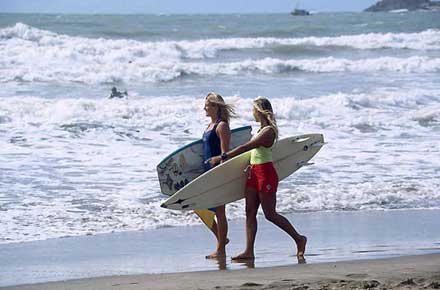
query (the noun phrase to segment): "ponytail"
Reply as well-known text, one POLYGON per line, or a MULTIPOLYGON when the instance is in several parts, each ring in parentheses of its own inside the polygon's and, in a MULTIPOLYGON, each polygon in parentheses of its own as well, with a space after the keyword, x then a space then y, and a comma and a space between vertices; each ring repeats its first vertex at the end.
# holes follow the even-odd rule
POLYGON ((272 128, 274 129, 276 137, 276 139, 278 139, 278 135, 279 133, 278 128, 274 114, 271 103, 270 102, 267 98, 259 96, 253 102, 253 106, 261 113, 262 113, 269 123, 272 128))

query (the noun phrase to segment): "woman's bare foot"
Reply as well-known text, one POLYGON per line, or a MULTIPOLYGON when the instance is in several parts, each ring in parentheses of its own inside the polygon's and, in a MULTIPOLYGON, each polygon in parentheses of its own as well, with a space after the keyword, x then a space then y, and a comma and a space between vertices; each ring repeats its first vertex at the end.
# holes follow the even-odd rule
POLYGON ((205 256, 206 259, 222 259, 226 258, 226 256, 223 252, 223 254, 216 252, 215 253, 205 256))
POLYGON ((298 265, 299 264, 306 264, 306 260, 305 260, 304 256, 297 256, 298 265))
POLYGON ((226 253, 224 249, 222 250, 218 250, 215 252, 211 254, 206 256, 205 258, 208 259, 225 259, 226 257, 226 253))
POLYGON ((255 259, 254 253, 248 252, 243 252, 243 253, 231 258, 233 260, 248 260, 255 259))
POLYGON ((306 250, 307 238, 306 236, 301 236, 299 241, 297 243, 297 256, 300 257, 304 256, 305 250, 306 250))

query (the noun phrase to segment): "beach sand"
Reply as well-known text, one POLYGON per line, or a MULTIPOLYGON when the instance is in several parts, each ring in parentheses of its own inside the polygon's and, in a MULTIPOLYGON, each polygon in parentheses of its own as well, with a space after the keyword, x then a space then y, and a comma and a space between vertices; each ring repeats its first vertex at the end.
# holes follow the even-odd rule
MULTIPOLYGON (((228 237, 232 240, 227 247, 228 258, 224 261, 206 260, 204 256, 212 252, 216 244, 212 235, 203 225, 186 227, 166 228, 146 231, 126 232, 74 237, 0 245, 0 287, 12 287, 4 289, 199 289, 220 289, 231 286, 237 289, 266 289, 273 286, 277 289, 309 289, 324 289, 326 284, 336 289, 350 289, 356 287, 372 288, 378 283, 370 281, 375 280, 380 282, 379 289, 395 287, 409 279, 421 287, 437 285, 440 267, 440 237, 438 233, 440 210, 400 210, 396 211, 298 213, 286 216, 293 222, 300 232, 308 235, 309 240, 305 257, 307 264, 298 264, 292 239, 272 224, 260 217, 256 245, 256 258, 254 263, 233 263, 230 257, 242 251, 245 242, 244 220, 230 221, 228 237)), ((409 280, 406 284, 405 289, 417 287, 409 280)))
POLYGON ((134 275, 83 279, 3 288, 1 289, 30 290, 58 290, 63 289, 100 290, 161 289, 238 289, 242 290, 247 289, 290 289, 295 290, 318 289, 440 289, 440 254, 423 255, 371 260, 347 261, 307 265, 303 264, 288 266, 251 269, 216 271, 207 271, 183 273, 134 275))

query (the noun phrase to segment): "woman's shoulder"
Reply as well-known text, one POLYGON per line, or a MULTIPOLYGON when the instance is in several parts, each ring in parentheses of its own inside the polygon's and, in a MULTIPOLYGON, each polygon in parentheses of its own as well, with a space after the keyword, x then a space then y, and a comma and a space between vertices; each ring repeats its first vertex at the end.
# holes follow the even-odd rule
POLYGON ((275 128, 272 126, 266 126, 262 128, 261 128, 258 133, 257 136, 259 140, 260 138, 260 142, 262 142, 262 146, 267 147, 272 147, 277 137, 277 133, 275 128))
POLYGON ((223 120, 219 120, 217 124, 217 128, 229 128, 229 123, 227 121, 223 120))
POLYGON ((218 132, 228 132, 230 131, 229 124, 229 123, 223 120, 220 120, 217 125, 216 130, 218 132))
POLYGON ((276 134, 277 130, 273 126, 269 125, 268 125, 264 127, 259 129, 258 132, 260 134, 276 134))

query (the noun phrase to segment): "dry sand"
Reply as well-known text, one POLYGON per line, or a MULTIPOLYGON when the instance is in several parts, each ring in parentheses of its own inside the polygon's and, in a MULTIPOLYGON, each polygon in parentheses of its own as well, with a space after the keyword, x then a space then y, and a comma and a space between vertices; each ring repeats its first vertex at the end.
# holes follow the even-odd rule
POLYGON ((116 276, 75 280, 9 287, 0 289, 32 290, 36 289, 55 290, 74 289, 89 290, 138 290, 143 289, 148 290, 161 289, 237 289, 244 290, 275 289, 309 290, 316 289, 440 289, 440 254, 432 254, 430 255, 410 256, 385 259, 365 260, 315 264, 302 264, 291 266, 235 270, 225 270, 198 272, 163 274, 153 274, 122 276, 116 276))

